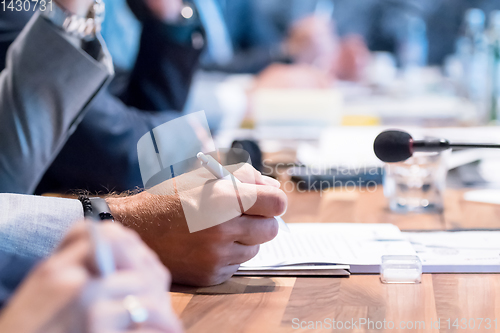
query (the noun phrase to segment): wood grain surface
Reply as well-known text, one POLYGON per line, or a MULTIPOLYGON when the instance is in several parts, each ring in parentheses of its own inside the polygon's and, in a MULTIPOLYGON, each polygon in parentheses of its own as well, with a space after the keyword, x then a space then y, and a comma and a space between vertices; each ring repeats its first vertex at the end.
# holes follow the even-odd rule
MULTIPOLYGON (((417 285, 382 284, 377 275, 354 275, 348 278, 257 278, 235 277, 221 285, 208 288, 193 288, 173 286, 172 298, 174 308, 181 318, 187 332, 255 332, 259 333, 276 332, 500 332, 500 274, 424 274, 422 283, 417 285), (336 325, 348 323, 357 325, 353 328, 331 329, 333 319, 336 325), (373 323, 368 326, 368 319, 373 323)), ((500 228, 500 206, 467 202, 463 200, 463 190, 448 190, 445 195, 445 210, 443 214, 417 215, 398 215, 389 211, 381 189, 371 192, 347 191, 329 191, 322 193, 289 193, 289 208, 283 219, 288 222, 346 222, 369 223, 393 223, 403 230, 439 230, 473 228, 500 228)))

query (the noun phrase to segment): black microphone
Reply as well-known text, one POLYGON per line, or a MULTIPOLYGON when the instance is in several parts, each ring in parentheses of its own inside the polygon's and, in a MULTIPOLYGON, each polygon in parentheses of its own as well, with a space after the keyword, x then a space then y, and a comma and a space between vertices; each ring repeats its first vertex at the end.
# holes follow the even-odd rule
POLYGON ((478 144, 456 143, 450 143, 447 139, 432 138, 421 140, 414 140, 409 133, 395 130, 391 130, 380 133, 374 141, 374 150, 377 157, 384 162, 400 162, 412 157, 414 152, 440 152, 452 148, 491 148, 500 149, 500 144, 478 144))

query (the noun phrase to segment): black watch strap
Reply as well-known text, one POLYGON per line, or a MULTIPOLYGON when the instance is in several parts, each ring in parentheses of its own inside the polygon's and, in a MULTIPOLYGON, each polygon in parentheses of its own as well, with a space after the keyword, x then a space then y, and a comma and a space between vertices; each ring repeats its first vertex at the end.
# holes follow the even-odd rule
POLYGON ((80 195, 79 199, 82 204, 84 212, 84 218, 91 218, 95 220, 110 220, 114 221, 114 218, 107 203, 104 198, 94 197, 90 198, 86 195, 80 195))

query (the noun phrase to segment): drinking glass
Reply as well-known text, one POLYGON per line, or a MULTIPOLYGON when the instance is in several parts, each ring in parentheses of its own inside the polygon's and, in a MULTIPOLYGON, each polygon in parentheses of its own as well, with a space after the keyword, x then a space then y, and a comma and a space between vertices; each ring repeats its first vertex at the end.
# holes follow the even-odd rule
POLYGON ((412 157, 404 162, 396 163, 389 163, 385 165, 383 182, 385 195, 388 199, 390 208, 393 212, 400 213, 439 213, 443 211, 443 196, 446 184, 446 179, 447 171, 446 160, 451 151, 446 151, 441 153, 417 153, 412 157))

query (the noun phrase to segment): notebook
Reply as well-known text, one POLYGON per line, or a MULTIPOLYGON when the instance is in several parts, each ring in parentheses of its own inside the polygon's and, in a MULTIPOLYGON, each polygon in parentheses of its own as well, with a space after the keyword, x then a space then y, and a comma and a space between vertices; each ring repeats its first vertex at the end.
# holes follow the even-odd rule
POLYGON ((378 273, 382 255, 416 255, 413 247, 403 236, 401 231, 393 224, 313 223, 289 223, 290 233, 279 232, 275 239, 262 245, 257 256, 242 265, 236 275, 292 275, 296 276, 307 275, 346 275, 350 273, 378 273))

